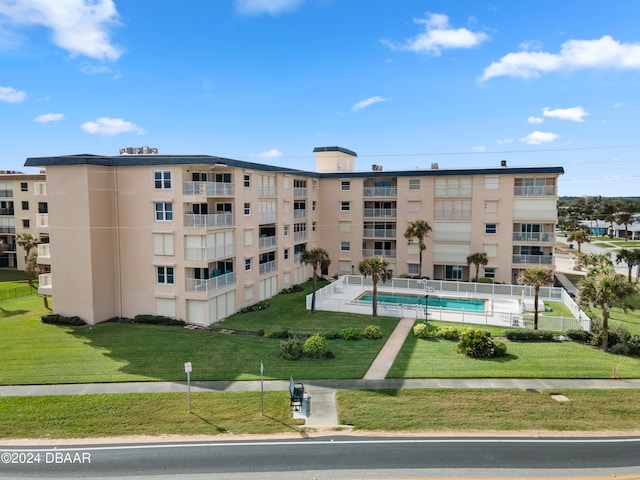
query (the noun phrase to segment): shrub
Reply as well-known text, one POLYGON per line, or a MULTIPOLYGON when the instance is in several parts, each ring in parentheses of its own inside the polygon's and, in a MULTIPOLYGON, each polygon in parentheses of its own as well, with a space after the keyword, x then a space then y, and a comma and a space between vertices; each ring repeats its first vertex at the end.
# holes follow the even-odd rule
POLYGON ((286 360, 296 360, 300 358, 302 354, 302 348, 299 340, 295 337, 290 337, 280 342, 281 350, 281 357, 286 360))
POLYGON ((347 327, 342 330, 342 337, 346 340, 350 341, 354 340, 358 340, 360 338, 361 334, 360 330, 354 327, 347 327))
POLYGON ((172 326, 185 326, 186 324, 184 321, 164 316, 144 314, 134 316, 134 322, 141 324, 159 325, 172 326))
POLYGON ((336 331, 328 331, 330 332, 326 332, 322 335, 324 336, 326 340, 331 340, 340 339, 342 338, 342 334, 340 332, 336 331))
POLYGON ((592 336, 590 332, 584 330, 578 329, 570 330, 566 331, 566 336, 571 339, 578 342, 586 343, 590 343, 592 336))
POLYGON ((507 345, 503 342, 499 340, 495 339, 492 339, 493 347, 492 357, 503 357, 507 355, 507 345))
POLYGON ((62 325, 79 326, 86 325, 86 322, 78 316, 73 316, 69 317, 56 314, 48 314, 41 317, 41 322, 47 324, 62 325))
POLYGON ((269 303, 262 301, 252 305, 243 308, 238 312, 241 313, 247 313, 259 311, 263 310, 269 307, 269 303))
POLYGON ((491 338, 484 331, 476 329, 468 329, 461 334, 457 349, 458 352, 472 358, 490 358, 493 354, 493 343, 491 338))
POLYGON ((490 284, 494 283, 494 282, 493 278, 492 278, 483 277, 478 279, 478 283, 490 284))
POLYGON ((292 336, 289 331, 287 329, 280 331, 269 332, 265 333, 266 338, 287 339, 292 337, 292 336))
POLYGON ((504 336, 511 341, 532 342, 552 342, 554 339, 554 333, 549 331, 528 329, 510 329, 504 331, 504 336))
POLYGON ((460 337, 460 333, 458 329, 454 327, 436 327, 433 335, 437 338, 448 340, 458 340, 460 337))
POLYGON ((302 292, 304 289, 303 287, 297 284, 294 284, 293 286, 289 288, 285 288, 280 291, 280 294, 289 294, 302 292))
POLYGON ((316 333, 307 339, 304 344, 303 348, 303 352, 308 356, 312 358, 323 358, 326 353, 327 343, 324 337, 318 333, 316 333))
POLYGON ((376 325, 368 325, 364 330, 364 336, 368 339, 378 339, 382 338, 382 331, 380 327, 376 325))
POLYGON ((413 326, 414 337, 422 339, 431 338, 435 338, 435 332, 437 331, 437 327, 432 326, 431 324, 420 323, 413 326))

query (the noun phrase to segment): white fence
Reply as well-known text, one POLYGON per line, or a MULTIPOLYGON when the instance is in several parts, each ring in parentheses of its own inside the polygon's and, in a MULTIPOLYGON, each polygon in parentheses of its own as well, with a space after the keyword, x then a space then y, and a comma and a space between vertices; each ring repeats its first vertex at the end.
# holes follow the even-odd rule
MULTIPOLYGON (((533 287, 522 285, 512 285, 397 278, 378 284, 378 292, 390 292, 414 295, 432 294, 436 296, 448 296, 489 299, 487 307, 484 312, 475 312, 447 309, 431 306, 426 308, 424 304, 412 305, 378 302, 378 315, 422 319, 428 314, 428 319, 460 323, 492 325, 517 328, 534 328, 534 314, 511 311, 500 311, 500 298, 514 300, 533 298, 535 293, 533 287)), ((316 309, 321 310, 372 315, 372 307, 370 302, 359 302, 355 299, 363 292, 373 288, 371 277, 345 275, 316 292, 316 309)), ((538 329, 562 332, 573 329, 582 329, 590 332, 591 320, 579 307, 562 287, 541 287, 538 299, 564 303, 576 318, 539 315, 538 329)), ((307 309, 311 308, 311 293, 306 298, 307 309)))

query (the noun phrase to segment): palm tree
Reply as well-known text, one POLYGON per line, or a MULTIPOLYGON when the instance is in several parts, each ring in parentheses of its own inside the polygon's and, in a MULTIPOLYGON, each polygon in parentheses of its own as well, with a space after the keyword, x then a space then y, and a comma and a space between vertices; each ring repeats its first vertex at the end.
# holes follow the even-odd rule
POLYGON ((581 267, 587 267, 590 271, 597 270, 607 270, 612 269, 613 265, 610 255, 607 251, 606 253, 596 253, 582 254, 578 256, 578 265, 581 267))
POLYGON ((640 251, 633 249, 620 249, 616 255, 616 264, 619 264, 623 262, 627 264, 628 270, 628 280, 630 284, 632 281, 632 269, 634 265, 640 262, 640 251))
POLYGON ((525 270, 521 275, 518 280, 520 284, 532 286, 534 289, 534 329, 538 330, 538 310, 539 292, 541 287, 552 285, 554 281, 553 271, 549 269, 540 267, 532 267, 532 268, 525 270))
POLYGON ((375 256, 373 257, 369 257, 362 260, 359 265, 359 271, 364 277, 371 276, 373 283, 373 292, 372 305, 373 311, 372 316, 377 318, 377 285, 380 280, 384 282, 392 278, 393 273, 391 269, 389 269, 389 261, 380 256, 375 256))
POLYGON ((34 288, 33 281, 34 273, 34 269, 29 267, 29 261, 30 253, 32 249, 37 247, 39 241, 29 233, 24 233, 16 235, 16 243, 20 246, 24 248, 25 252, 25 270, 27 274, 28 281, 30 286, 34 288))
POLYGON ((568 236, 567 241, 572 242, 576 242, 578 246, 578 254, 582 253, 581 252, 581 245, 586 242, 590 243, 590 236, 584 229, 579 229, 574 231, 568 236))
POLYGON ((624 212, 620 212, 616 214, 616 222, 625 226, 625 242, 629 241, 628 240, 628 225, 633 222, 633 218, 631 214, 632 213, 624 212))
POLYGON ((426 247, 424 240, 432 230, 431 226, 425 220, 419 219, 409 224, 405 230, 404 235, 410 245, 414 239, 417 239, 419 247, 419 276, 422 276, 422 254, 426 247))
POLYGON ((330 262, 328 253, 325 249, 317 247, 310 250, 304 250, 301 255, 301 262, 307 265, 311 265, 313 269, 313 291, 312 298, 311 313, 315 313, 318 268, 322 268, 328 266, 330 262))
POLYGON ((605 264, 588 272, 579 285, 579 301, 581 306, 599 306, 602 312, 602 340, 601 347, 604 352, 608 349, 608 321, 612 307, 621 304, 623 299, 629 295, 635 292, 633 285, 627 281, 623 275, 616 273, 612 266, 605 264))
POLYGON ((467 258, 467 265, 469 266, 474 263, 476 272, 475 279, 476 283, 478 281, 479 269, 480 265, 486 266, 488 263, 488 255, 484 252, 480 252, 469 255, 467 258))

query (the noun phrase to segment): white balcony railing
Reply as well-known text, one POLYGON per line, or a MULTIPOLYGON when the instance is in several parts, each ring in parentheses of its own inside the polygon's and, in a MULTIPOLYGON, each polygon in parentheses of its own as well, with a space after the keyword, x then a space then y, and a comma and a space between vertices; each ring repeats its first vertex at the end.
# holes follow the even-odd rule
POLYGON ((434 197, 472 197, 472 186, 464 187, 435 187, 434 197))
POLYGON ((472 213, 471 209, 452 210, 440 209, 435 209, 435 219, 471 219, 472 213))
POLYGON ((46 274, 42 274, 38 276, 39 285, 38 289, 38 293, 43 294, 50 294, 53 286, 52 283, 52 276, 51 272, 46 274))
POLYGON ((363 231, 363 237, 384 238, 395 238, 397 233, 397 229, 369 229, 365 228, 363 231))
POLYGON ((513 241, 540 242, 548 243, 549 242, 555 242, 555 234, 550 232, 513 232, 513 241))
POLYGON ((37 245, 37 255, 39 259, 42 258, 50 258, 50 244, 48 243, 42 243, 37 245))
POLYGON ((235 272, 231 272, 219 276, 208 279, 204 279, 186 278, 186 291, 191 292, 207 293, 235 284, 235 272))
POLYGON ((276 271, 278 267, 277 266, 277 260, 273 260, 273 261, 266 262, 259 265, 259 274, 262 275, 272 272, 276 271))
POLYGON ((302 263, 301 262, 302 253, 301 252, 299 253, 295 253, 294 256, 294 263, 298 264, 302 263))
POLYGON ((363 190, 363 196, 368 197, 393 197, 397 196, 397 187, 365 187, 363 190))
POLYGON ((277 236, 263 236, 259 238, 259 248, 262 249, 273 247, 277 246, 277 236))
POLYGON ((471 232, 452 232, 440 231, 438 232, 432 232, 434 242, 435 241, 444 242, 444 241, 461 242, 470 242, 472 236, 471 232))
POLYGON ((48 213, 40 213, 36 215, 36 227, 43 228, 47 228, 49 227, 48 218, 49 217, 48 213))
POLYGON ((272 223, 276 221, 277 219, 277 212, 259 212, 258 216, 259 218, 259 223, 272 223))
POLYGON ((185 228, 217 228, 234 226, 234 215, 231 213, 223 213, 219 214, 184 214, 184 224, 185 228))
POLYGON ((37 196, 45 196, 47 195, 47 191, 46 184, 45 182, 35 182, 34 185, 34 195, 37 196))
POLYGON ((305 209, 294 209, 294 219, 299 219, 308 217, 307 216, 307 210, 305 209))
POLYGON ((307 232, 308 231, 297 231, 299 232, 294 232, 294 242, 299 242, 307 240, 308 237, 307 232))
POLYGON ((258 186, 258 196, 261 197, 275 197, 277 192, 275 186, 266 186, 262 185, 264 186, 258 186))
POLYGON ((514 196, 556 196, 556 186, 514 186, 514 196))
POLYGON ((553 255, 512 255, 512 264, 521 264, 544 265, 554 265, 554 259, 553 255))
POLYGON ((512 220, 525 221, 557 221, 557 211, 554 209, 525 210, 519 209, 514 209, 512 215, 512 220))
POLYGON ((396 250, 380 249, 362 249, 362 256, 365 257, 380 256, 390 258, 396 258, 396 250))
POLYGON ((294 197, 297 198, 305 198, 308 196, 307 191, 308 191, 307 188, 297 187, 295 187, 294 190, 294 197))
POLYGON ((204 196, 234 196, 234 186, 232 183, 224 182, 202 182, 188 181, 183 184, 183 195, 204 196))
POLYGON ((235 254, 235 244, 229 244, 225 245, 208 247, 185 247, 185 260, 204 261, 210 261, 218 259, 230 257, 235 254))
POLYGON ((386 218, 395 218, 397 215, 397 209, 393 208, 364 208, 363 213, 363 217, 386 218))

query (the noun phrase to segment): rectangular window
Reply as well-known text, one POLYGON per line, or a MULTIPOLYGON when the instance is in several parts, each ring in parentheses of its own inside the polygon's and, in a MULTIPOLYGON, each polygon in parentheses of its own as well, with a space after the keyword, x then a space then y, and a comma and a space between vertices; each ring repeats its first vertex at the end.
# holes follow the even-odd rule
POLYGON ((497 224, 493 223, 489 224, 485 224, 485 234, 493 235, 497 234, 497 224))
POLYGON ((420 275, 420 271, 419 269, 420 265, 418 264, 413 263, 409 263, 408 266, 408 274, 414 276, 420 275))
POLYGON ((171 171, 154 171, 154 185, 155 189, 172 189, 171 175, 171 171))
POLYGON ((160 255, 164 256, 169 255, 174 255, 174 243, 173 234, 154 234, 154 255, 160 255))
POLYGON ((173 221, 172 203, 156 202, 155 205, 155 215, 156 221, 173 221))
POLYGON ((340 271, 343 272, 351 273, 351 262, 347 261, 340 261, 339 264, 340 271))
POLYGON ((497 213, 498 211, 498 202, 496 201, 486 201, 485 204, 485 213, 497 213))
POLYGON ((289 249, 284 249, 284 260, 288 260, 289 258, 289 249))
POLYGON ((249 202, 245 202, 244 205, 244 215, 250 215, 251 211, 250 203, 249 202))
POLYGON ((350 251, 350 242, 348 241, 341 241, 340 246, 340 250, 343 251, 350 251))
POLYGON ((344 191, 350 191, 350 181, 341 181, 341 190, 344 191))
POLYGON ((253 286, 248 286, 246 287, 245 288, 245 299, 247 300, 251 300, 253 297, 253 286))
POLYGON ((419 213, 421 209, 421 202, 419 201, 408 201, 407 204, 408 212, 411 213, 419 213))
POLYGON ((28 183, 26 182, 21 182, 20 187, 22 189, 20 190, 24 192, 28 191, 28 183))
POLYGON ((22 201, 22 210, 29 210, 29 202, 27 201, 22 201))
POLYGON ((350 211, 350 202, 348 201, 341 201, 340 204, 340 210, 343 211, 350 211))
POLYGON ((496 275, 495 268, 489 268, 485 267, 484 270, 484 277, 487 278, 495 278, 496 275))
POLYGON ((351 222, 339 222, 339 226, 340 232, 351 232, 351 222))
POLYGON ((22 219, 22 224, 23 228, 30 228, 30 220, 28 219, 22 219))
POLYGON ((409 182, 409 190, 420 190, 420 179, 410 179, 409 182))
POLYGON ((316 211, 317 206, 317 202, 315 201, 316 200, 312 201, 312 211, 316 211))
POLYGON ((252 258, 245 258, 245 271, 251 271, 252 267, 252 258))
POLYGON ((495 177, 491 176, 493 177, 485 177, 485 189, 488 190, 497 190, 499 187, 499 180, 497 176, 495 177))
POLYGON ((243 177, 244 187, 250 187, 251 183, 251 178, 250 174, 244 174, 243 177))
POLYGON ((317 223, 318 222, 314 221, 312 223, 312 231, 314 231, 315 232, 317 228, 317 223))
POLYGON ((174 284, 174 268, 166 266, 157 266, 157 284, 164 284, 168 285, 170 284, 174 284))
POLYGON ((289 235, 289 225, 284 225, 284 237, 288 237, 289 235))

